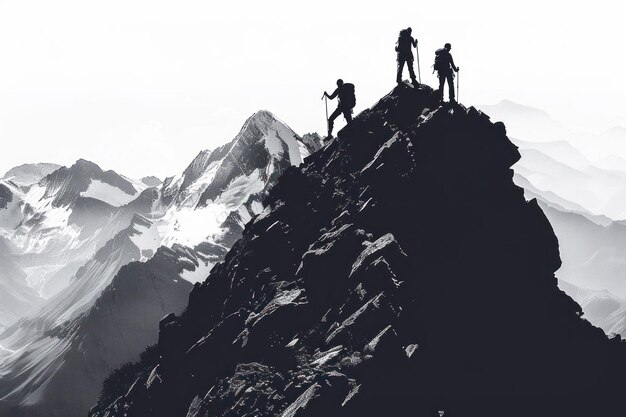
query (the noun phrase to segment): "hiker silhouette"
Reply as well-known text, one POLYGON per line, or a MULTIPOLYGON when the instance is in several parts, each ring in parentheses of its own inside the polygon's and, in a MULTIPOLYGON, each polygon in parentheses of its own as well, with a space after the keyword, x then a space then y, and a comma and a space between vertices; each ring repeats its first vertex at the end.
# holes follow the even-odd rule
POLYGON ((417 40, 412 37, 412 30, 409 26, 409 28, 401 30, 397 41, 395 49, 397 53, 397 75, 396 80, 399 85, 402 81, 402 73, 406 62, 413 85, 417 83, 413 66, 414 58, 412 48, 417 46, 417 40))
POLYGON ((452 103, 456 102, 455 98, 454 81, 454 71, 458 72, 459 68, 455 66, 452 56, 450 53, 451 47, 451 43, 446 43, 444 48, 438 49, 435 53, 435 57, 434 70, 438 72, 439 82, 438 96, 440 102, 443 102, 443 95, 444 85, 447 80, 449 89, 449 98, 452 103))
POLYGON ((341 115, 342 113, 347 123, 352 122, 352 110, 355 106, 356 102, 355 95, 355 88, 353 84, 349 83, 344 83, 342 79, 337 79, 337 87, 334 92, 330 95, 325 91, 323 96, 332 100, 338 96, 338 105, 335 111, 330 116, 328 119, 328 137, 331 138, 335 119, 341 115))

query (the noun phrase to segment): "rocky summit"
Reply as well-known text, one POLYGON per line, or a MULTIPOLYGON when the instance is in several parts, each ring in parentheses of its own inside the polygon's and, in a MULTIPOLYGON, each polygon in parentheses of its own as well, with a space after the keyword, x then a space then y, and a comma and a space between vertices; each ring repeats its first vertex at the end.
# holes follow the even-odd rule
POLYGON ((472 107, 439 105, 430 87, 401 84, 339 132, 338 138, 308 158, 302 166, 288 169, 267 197, 265 210, 246 225, 243 236, 203 283, 194 286, 185 313, 161 319, 157 354, 147 355, 128 372, 114 374, 90 414, 94 417, 333 416, 575 416, 624 415, 621 397, 625 387, 626 349, 620 338, 609 338, 581 317, 581 308, 559 289, 554 274, 560 265, 558 243, 551 227, 535 200, 525 201, 522 189, 513 184, 511 167, 521 156, 507 137, 505 127, 472 107))

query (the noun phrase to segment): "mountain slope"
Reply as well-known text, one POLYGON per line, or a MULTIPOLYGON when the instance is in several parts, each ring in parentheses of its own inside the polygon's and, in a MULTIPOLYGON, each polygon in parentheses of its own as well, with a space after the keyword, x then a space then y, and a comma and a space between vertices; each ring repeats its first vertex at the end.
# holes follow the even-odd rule
POLYGON ((606 290, 594 290, 584 289, 563 281, 559 281, 559 287, 574 299, 582 308, 584 312, 584 317, 593 324, 603 329, 607 335, 617 334, 626 339, 626 300, 618 297, 606 290))
POLYGON ((143 349, 157 341, 158 331, 157 326, 147 326, 146 323, 153 323, 171 312, 181 313, 187 301, 191 284, 180 277, 184 267, 190 267, 177 259, 182 255, 174 249, 162 248, 146 263, 133 263, 124 267, 87 313, 53 328, 35 340, 28 348, 14 353, 12 365, 2 371, 3 377, 7 382, 0 384, 0 414, 20 417, 83 416, 98 394, 100 385, 110 371, 130 360, 136 360, 143 349))
MULTIPOLYGON (((26 276, 17 264, 10 242, 0 236, 0 301, 0 331, 6 326, 31 309, 41 304, 44 300, 31 288, 26 284, 26 276)), ((0 352, 0 359, 3 355, 0 352)))
POLYGON ((312 416, 436 415, 439 409, 451 415, 561 416, 617 415, 624 386, 621 376, 626 369, 626 347, 617 339, 611 339, 579 317, 581 308, 558 288, 554 273, 560 266, 557 239, 536 201, 525 201, 522 190, 513 184, 511 167, 521 156, 507 138, 504 127, 474 109, 437 107, 434 91, 402 84, 339 133, 339 139, 308 159, 301 169, 292 168, 283 175, 266 200, 268 207, 247 225, 242 238, 202 284, 194 287, 185 313, 161 320, 157 359, 139 364, 139 377, 128 375, 118 397, 105 391, 90 416, 312 416))
MULTIPOLYGON (((144 349, 157 341, 158 319, 170 312, 180 313, 186 302, 192 283, 205 279, 213 265, 221 261, 233 242, 239 238, 248 219, 263 209, 261 202, 282 172, 320 147, 321 141, 317 135, 299 136, 268 112, 262 110, 251 117, 234 140, 215 151, 202 151, 179 177, 181 183, 168 179, 162 188, 147 188, 128 204, 118 207, 107 203, 117 217, 126 218, 131 215, 130 224, 116 233, 79 267, 67 285, 37 309, 0 334, 0 345, 13 352, 0 361, 0 413, 9 412, 16 416, 76 417, 85 415, 96 399, 103 381, 110 371, 127 362, 137 360, 144 349), (198 205, 201 195, 212 186, 215 198, 198 205), (242 168, 233 172, 232 165, 242 168), (194 226, 190 230, 185 221, 194 226)), ((88 161, 79 161, 76 168, 55 173, 55 179, 48 178, 50 184, 65 184, 52 187, 62 200, 67 199, 73 215, 80 216, 82 203, 120 201, 121 189, 114 191, 111 187, 127 187, 123 176, 113 180, 104 177, 104 172, 88 161), (107 188, 100 185, 91 191, 90 177, 109 181, 107 188)))
POLYGON ((560 248, 563 265, 557 274, 560 279, 580 287, 593 290, 607 290, 619 297, 626 298, 626 233, 626 226, 615 222, 605 225, 595 224, 586 217, 580 214, 559 210, 545 203, 540 204, 560 241, 560 248))

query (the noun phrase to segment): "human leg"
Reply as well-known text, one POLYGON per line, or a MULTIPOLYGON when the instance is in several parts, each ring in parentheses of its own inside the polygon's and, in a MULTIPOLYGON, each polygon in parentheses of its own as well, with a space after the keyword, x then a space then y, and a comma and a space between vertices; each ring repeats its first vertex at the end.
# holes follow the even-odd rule
POLYGON ((342 114, 342 110, 340 107, 336 107, 338 108, 329 116, 328 123, 328 137, 332 136, 332 133, 334 124, 334 120, 342 114))
POLYGON ((450 72, 447 76, 448 83, 449 89, 449 96, 450 102, 455 102, 455 95, 454 80, 454 76, 452 72, 450 72))
POLYGON ((402 74, 404 66, 406 60, 403 58, 398 57, 397 64, 397 75, 396 79, 397 83, 401 83, 402 81, 402 74))
POLYGON ((415 83, 416 79, 416 75, 415 74, 413 65, 414 61, 412 60, 407 60, 407 65, 412 82, 415 83))
POLYGON ((352 109, 345 109, 347 110, 343 110, 343 114, 345 119, 348 124, 352 121, 352 109))
POLYGON ((440 102, 444 101, 443 100, 443 94, 444 86, 446 78, 444 74, 440 72, 438 74, 439 81, 438 96, 440 102))

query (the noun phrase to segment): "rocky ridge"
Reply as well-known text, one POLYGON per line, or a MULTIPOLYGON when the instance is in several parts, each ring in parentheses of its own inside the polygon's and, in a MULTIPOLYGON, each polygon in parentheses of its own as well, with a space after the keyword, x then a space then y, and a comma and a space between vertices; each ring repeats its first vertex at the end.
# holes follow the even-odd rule
POLYGON ((472 107, 437 105, 432 89, 401 84, 339 133, 338 139, 309 158, 301 168, 289 168, 265 200, 267 208, 246 225, 243 236, 203 283, 194 285, 185 313, 161 320, 157 358, 138 364, 133 377, 121 382, 115 394, 105 390, 90 416, 286 416, 431 416, 442 410, 448 415, 567 416, 620 415, 621 376, 626 369, 626 348, 619 338, 610 338, 581 318, 581 308, 558 288, 554 273, 560 266, 558 243, 551 226, 535 200, 525 201, 522 189, 514 185, 511 167, 521 156, 506 135, 505 127, 472 107))

